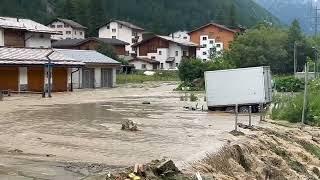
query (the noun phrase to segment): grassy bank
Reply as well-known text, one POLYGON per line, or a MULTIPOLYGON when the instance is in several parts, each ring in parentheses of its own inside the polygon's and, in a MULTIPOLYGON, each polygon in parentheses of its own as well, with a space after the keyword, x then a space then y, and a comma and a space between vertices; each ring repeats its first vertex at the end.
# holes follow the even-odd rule
POLYGON ((133 83, 141 83, 151 81, 180 81, 179 77, 178 76, 178 72, 176 71, 156 71, 156 73, 154 75, 150 76, 145 75, 144 76, 143 71, 138 71, 127 75, 125 74, 117 74, 117 82, 118 84, 133 83))

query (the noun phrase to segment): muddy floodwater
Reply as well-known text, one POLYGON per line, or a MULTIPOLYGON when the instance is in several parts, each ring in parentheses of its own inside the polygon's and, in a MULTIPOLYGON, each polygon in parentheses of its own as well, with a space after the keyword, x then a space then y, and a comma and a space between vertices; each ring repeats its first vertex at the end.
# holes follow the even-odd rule
MULTIPOLYGON (((137 87, 130 86, 101 90, 83 90, 71 93, 54 94, 52 99, 42 99, 37 95, 16 95, 6 98, 0 105, 0 179, 80 179, 92 173, 105 172, 112 169, 148 162, 154 159, 167 158, 173 159, 182 170, 190 162, 200 159, 208 152, 216 151, 227 142, 227 138, 233 138, 228 132, 234 128, 234 115, 208 112, 199 110, 195 111, 187 110, 183 106, 196 106, 197 102, 180 101, 185 94, 172 91, 177 85, 173 83, 163 83, 161 84, 150 84, 137 87), (132 120, 138 123, 138 132, 121 131, 121 123, 126 120, 132 120), (142 104, 143 101, 148 101, 152 104, 142 104)), ((198 107, 204 106, 203 95, 199 94, 201 102, 198 102, 198 107)), ((248 117, 240 115, 240 122, 247 122, 248 117)), ((258 117, 252 118, 256 124, 258 117)))

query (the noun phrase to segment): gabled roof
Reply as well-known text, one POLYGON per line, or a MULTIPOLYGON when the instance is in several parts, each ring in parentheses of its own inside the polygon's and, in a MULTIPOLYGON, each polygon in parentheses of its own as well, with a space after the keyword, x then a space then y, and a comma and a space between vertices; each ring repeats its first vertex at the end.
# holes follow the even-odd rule
POLYGON ((198 45, 197 44, 187 40, 177 38, 173 38, 169 36, 165 36, 155 35, 154 36, 143 40, 131 46, 136 47, 152 39, 156 38, 160 38, 164 40, 172 42, 182 46, 194 47, 198 47, 198 45))
POLYGON ((160 62, 159 61, 147 58, 136 58, 138 57, 128 60, 129 62, 138 61, 146 62, 152 64, 160 64, 160 62))
POLYGON ((100 64, 106 64, 119 65, 121 64, 117 61, 102 54, 96 51, 92 50, 80 50, 62 49, 55 49, 53 50, 61 54, 62 54, 67 57, 74 59, 81 62, 86 63, 93 64, 91 63, 100 64))
POLYGON ((72 27, 78 29, 86 29, 88 28, 74 21, 73 20, 60 18, 57 18, 51 21, 51 22, 46 25, 48 25, 56 21, 60 21, 71 26, 72 27))
POLYGON ((207 24, 197 28, 187 33, 190 34, 194 32, 204 28, 211 25, 214 26, 218 27, 227 31, 234 32, 232 33, 236 33, 238 32, 234 30, 227 27, 226 26, 211 22, 212 23, 209 23, 207 24))
POLYGON ((82 44, 87 42, 91 40, 100 42, 101 43, 112 45, 129 45, 129 43, 117 39, 111 38, 103 38, 89 37, 91 38, 81 39, 69 39, 56 41, 52 43, 52 47, 57 48, 74 47, 82 44))
POLYGON ((99 27, 100 28, 106 25, 111 23, 112 22, 116 22, 120 24, 129 28, 141 31, 144 31, 144 29, 138 26, 131 23, 124 21, 118 20, 112 19, 114 20, 111 20, 99 27))
POLYGON ((13 29, 24 30, 30 32, 46 33, 51 34, 60 34, 59 32, 52 29, 46 26, 36 22, 29 19, 24 19, 8 17, 0 17, 0 28, 9 29, 13 29))
MULTIPOLYGON (((29 65, 43 65, 48 63, 48 60, 46 56, 52 52, 54 50, 50 49, 28 48, 16 48, 0 47, 0 64, 13 64, 20 65, 18 64, 29 65)), ((65 65, 76 66, 80 66, 84 65, 84 63, 76 60, 63 54, 56 51, 54 51, 49 57, 54 65, 65 65)))

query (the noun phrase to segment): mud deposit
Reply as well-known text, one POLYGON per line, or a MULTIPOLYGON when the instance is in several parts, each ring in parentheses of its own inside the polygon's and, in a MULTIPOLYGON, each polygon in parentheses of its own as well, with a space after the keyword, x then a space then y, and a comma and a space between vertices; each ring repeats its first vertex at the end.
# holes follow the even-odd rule
MULTIPOLYGON (((185 110, 183 106, 195 106, 196 102, 190 102, 180 101, 181 94, 172 91, 177 85, 168 83, 167 84, 147 85, 140 87, 121 87, 112 89, 89 91, 81 91, 72 93, 54 94, 53 99, 42 99, 37 96, 30 95, 26 96, 13 96, 0 103, 0 179, 80 179, 89 175, 101 172, 105 172, 122 167, 131 166, 137 163, 144 163, 164 157, 174 160, 180 169, 184 169, 186 164, 202 158, 208 152, 216 151, 234 137, 228 133, 234 127, 234 116, 227 114, 217 114, 198 111, 185 110), (139 131, 134 132, 121 131, 121 123, 125 120, 131 120, 138 123, 139 131), (152 104, 141 104, 147 100, 152 104)), ((248 117, 240 117, 240 122, 246 122, 248 117)), ((258 118, 254 116, 255 124, 258 118)))

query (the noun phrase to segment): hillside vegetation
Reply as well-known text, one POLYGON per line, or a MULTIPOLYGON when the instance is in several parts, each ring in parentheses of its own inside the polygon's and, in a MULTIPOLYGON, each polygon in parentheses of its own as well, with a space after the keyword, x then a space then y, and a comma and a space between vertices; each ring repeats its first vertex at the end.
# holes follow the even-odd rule
POLYGON ((278 20, 265 10, 251 0, 196 0, 106 0, 30 0, 26 1, 22 0, 2 0, 0 11, 0 16, 16 16, 34 19, 42 23, 46 23, 55 17, 60 17, 73 19, 88 27, 90 35, 96 35, 98 27, 112 18, 130 21, 139 25, 150 31, 165 34, 174 31, 182 29, 190 30, 196 27, 204 24, 210 21, 213 21, 230 26, 234 26, 240 24, 249 27, 260 21, 264 20, 268 17, 272 17, 273 22, 278 23, 278 20))

